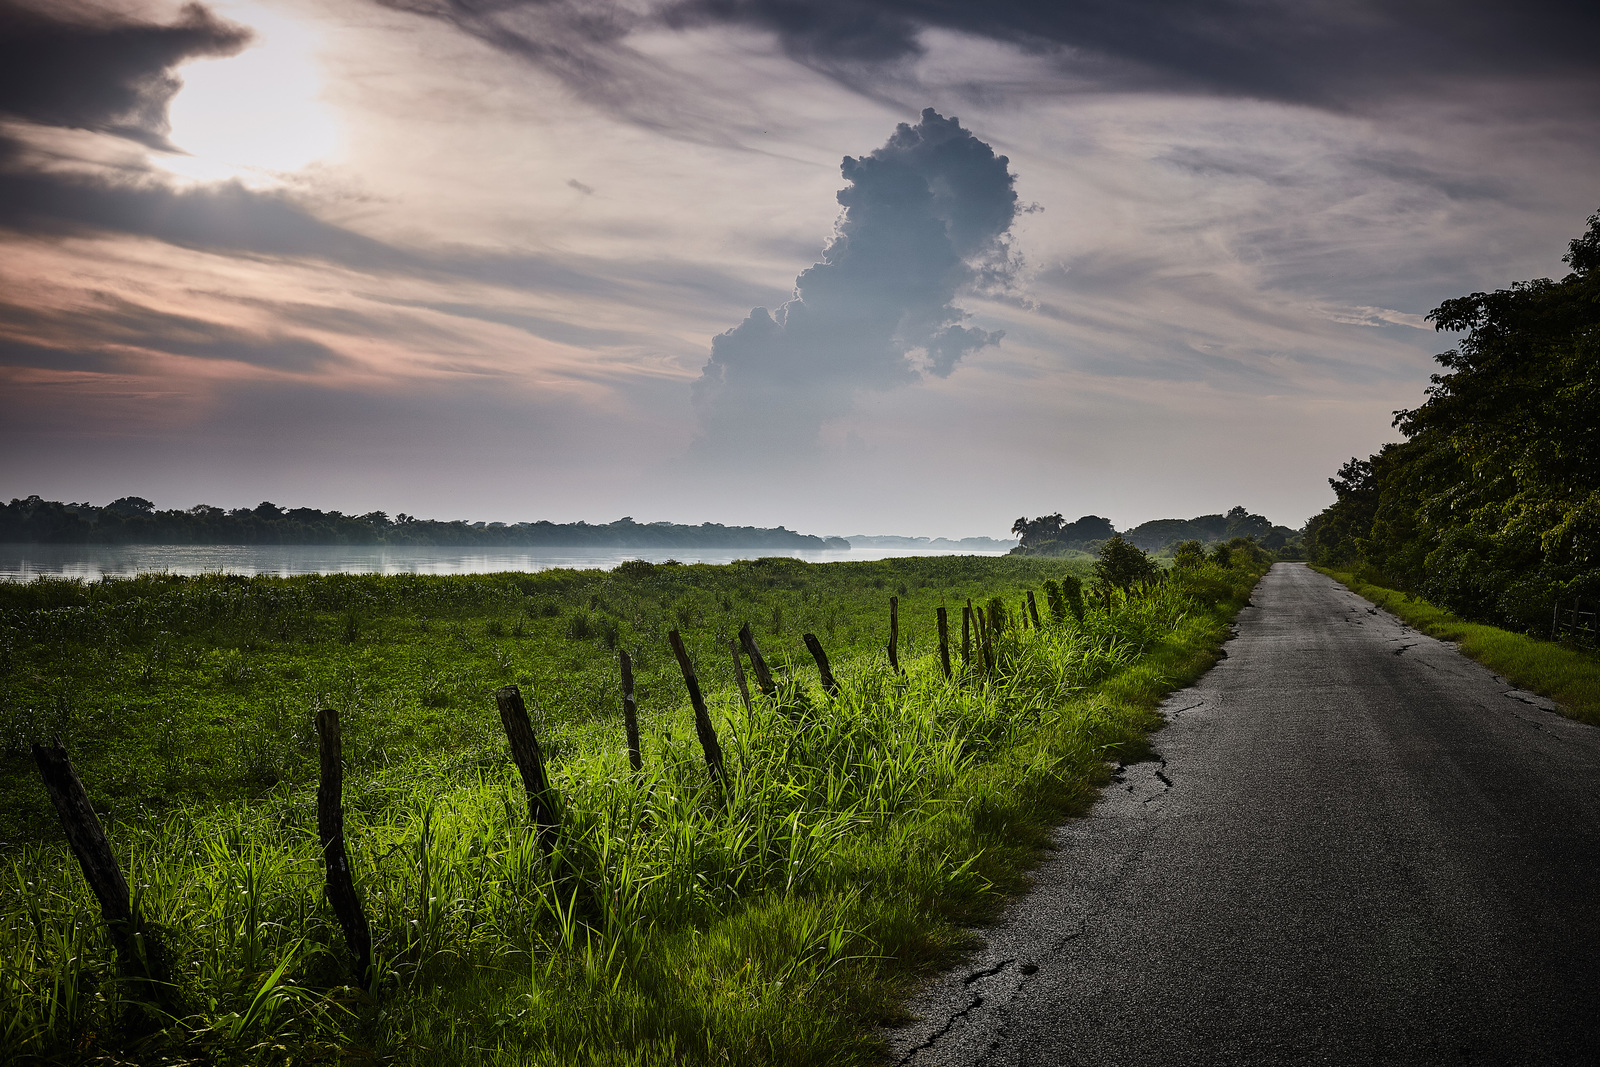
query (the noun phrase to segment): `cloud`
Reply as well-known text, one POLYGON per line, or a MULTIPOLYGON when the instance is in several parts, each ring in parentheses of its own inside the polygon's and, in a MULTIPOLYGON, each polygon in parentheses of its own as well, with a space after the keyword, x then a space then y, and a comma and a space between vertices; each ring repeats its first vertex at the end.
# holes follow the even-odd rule
POLYGON ((109 371, 128 370, 135 362, 133 353, 164 353, 200 359, 243 363, 269 370, 305 373, 343 362, 343 357, 320 343, 281 332, 259 333, 210 320, 158 310, 109 294, 98 294, 94 305, 62 310, 24 307, 0 302, 0 366, 109 371))
POLYGON ((693 393, 702 417, 703 447, 714 452, 760 445, 774 451, 807 447, 824 422, 847 411, 857 390, 886 390, 918 381, 924 373, 944 378, 966 354, 999 342, 1001 334, 961 324, 968 314, 952 303, 961 290, 1005 287, 1013 267, 1007 236, 1018 207, 1007 160, 958 124, 929 108, 916 126, 901 123, 884 146, 861 158, 845 157, 840 171, 850 184, 836 195, 845 210, 822 260, 797 276, 795 297, 773 313, 758 306, 740 325, 717 337, 693 393))
POLYGON ((676 126, 660 92, 673 88, 663 69, 628 44, 629 35, 654 29, 736 25, 770 33, 789 57, 862 91, 884 76, 898 75, 925 52, 924 31, 942 30, 1009 43, 1052 60, 1101 89, 1201 92, 1343 109, 1358 108, 1442 83, 1471 81, 1542 82, 1579 110, 1594 103, 1600 55, 1591 45, 1600 33, 1600 8, 1580 0, 1530 0, 1513 6, 1497 0, 1462 0, 1443 9, 1429 4, 1368 0, 1311 5, 1296 0, 1214 0, 1197 4, 1166 0, 995 0, 982 4, 929 0, 534 0, 383 0, 390 6, 443 20, 487 43, 550 70, 586 99, 647 125, 676 126))
POLYGON ((164 25, 115 17, 65 3, 46 10, 8 0, 0 0, 0 114, 47 126, 87 129, 131 138, 152 147, 167 149, 167 105, 182 83, 169 71, 181 62, 201 56, 226 56, 240 51, 250 39, 250 31, 217 19, 198 3, 187 4, 176 22, 164 25))

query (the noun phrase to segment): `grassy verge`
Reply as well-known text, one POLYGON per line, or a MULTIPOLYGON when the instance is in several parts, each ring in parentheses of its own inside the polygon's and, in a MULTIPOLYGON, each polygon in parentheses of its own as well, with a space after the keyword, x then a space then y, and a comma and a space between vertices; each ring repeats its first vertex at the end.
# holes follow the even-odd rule
POLYGON ((1501 675, 1520 688, 1551 698, 1568 717, 1600 726, 1600 661, 1591 653, 1487 625, 1464 621, 1447 611, 1408 594, 1368 583, 1353 573, 1315 567, 1359 595, 1390 612, 1424 634, 1457 643, 1463 653, 1501 675))
MULTIPOLYGON (((143 911, 165 930, 181 1007, 141 1044, 121 1024, 128 1006, 79 874, 56 846, 42 840, 12 849, 0 881, 0 1055, 89 1062, 265 1063, 374 1058, 401 1063, 868 1063, 878 1054, 871 1025, 892 1020, 910 986, 961 950, 966 927, 995 913, 1061 817, 1084 811, 1106 779, 1107 758, 1139 759, 1162 695, 1202 675, 1257 574, 1205 565, 1130 598, 1117 595, 1039 628, 1003 627, 992 672, 973 664, 946 680, 927 634, 903 653, 904 675, 891 674, 865 620, 852 642, 853 600, 832 600, 839 694, 825 695, 807 663, 780 650, 782 691, 747 710, 710 667, 718 645, 708 637, 698 650, 730 770, 724 786, 705 773, 688 712, 657 677, 643 772, 629 772, 604 702, 539 717, 541 736, 557 738, 553 772, 565 823, 556 857, 541 856, 514 773, 496 751, 390 737, 381 760, 359 743, 344 795, 355 870, 374 934, 379 976, 371 989, 350 988, 338 930, 323 901, 309 782, 292 759, 269 791, 207 803, 126 805, 111 826, 143 911)), ((328 640, 280 650, 247 626, 278 671, 314 676, 384 620, 378 582, 366 606, 295 615, 328 640)), ((680 583, 629 599, 620 584, 573 594, 580 605, 633 603, 626 635, 648 634, 653 604, 684 604, 680 574, 619 576, 617 581, 680 583)), ((386 696, 373 713, 359 671, 344 663, 345 688, 317 688, 311 698, 346 702, 359 741, 411 706, 386 696)), ((995 590, 1017 613, 1016 582, 1062 571, 1061 562, 993 561, 965 587, 995 590)), ((823 619, 831 601, 817 590, 879 572, 830 571, 779 601, 823 619)), ((208 631, 172 612, 153 631, 197 649, 208 631)), ((886 569, 884 586, 916 598, 916 572, 886 569)), ((737 615, 750 605, 711 592, 703 610, 737 615)), ((551 675, 568 666, 586 686, 585 659, 564 646, 551 675)), ((12 652, 39 666, 63 652, 29 646, 12 652)), ((473 698, 454 711, 458 722, 485 714, 473 698)), ((460 617, 449 624, 472 637, 486 624, 460 617)), ((725 568, 706 582, 749 580, 725 568)))

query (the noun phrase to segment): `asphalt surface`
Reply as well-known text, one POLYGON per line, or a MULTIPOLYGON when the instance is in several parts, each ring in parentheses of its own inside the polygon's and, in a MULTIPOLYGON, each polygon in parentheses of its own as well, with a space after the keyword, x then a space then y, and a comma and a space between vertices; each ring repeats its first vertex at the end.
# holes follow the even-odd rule
POLYGON ((921 1021, 887 1032, 893 1062, 910 1065, 1596 1064, 1600 1052, 1600 731, 1554 714, 1547 700, 1521 692, 1445 644, 1420 634, 1304 565, 1277 564, 1257 588, 1220 663, 1200 683, 1166 701, 1167 726, 1152 737, 1161 760, 1122 768, 1090 816, 1064 826, 1032 892, 1016 904, 968 964, 934 982, 909 1006, 921 1021))

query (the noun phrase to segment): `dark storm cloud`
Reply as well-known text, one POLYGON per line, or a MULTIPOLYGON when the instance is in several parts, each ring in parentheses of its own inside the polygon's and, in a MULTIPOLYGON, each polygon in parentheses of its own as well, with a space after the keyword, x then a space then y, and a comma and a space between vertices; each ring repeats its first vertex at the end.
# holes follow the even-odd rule
POLYGON ((739 326, 717 337, 694 393, 704 418, 706 447, 718 450, 734 446, 802 447, 811 442, 823 422, 846 411, 856 390, 890 388, 917 380, 923 372, 945 377, 965 354, 998 342, 1001 335, 960 324, 967 315, 952 303, 963 288, 1004 286, 1011 266, 1006 238, 1017 208, 1008 161, 957 123, 927 108, 916 127, 901 123, 885 145, 861 159, 845 157, 841 169, 849 185, 837 194, 845 212, 822 260, 798 275, 795 298, 772 313, 757 307, 739 326))
POLYGON ((342 356, 316 341, 284 334, 261 334, 192 316, 160 311, 107 294, 99 294, 95 305, 66 312, 0 303, 0 364, 53 369, 113 370, 128 367, 133 350, 167 353, 201 359, 240 362, 265 368, 301 372, 318 370, 343 361, 342 356))
POLYGON ((0 0, 0 113, 42 125, 96 130, 130 137, 153 147, 166 147, 167 105, 182 83, 170 73, 177 64, 196 57, 230 55, 242 49, 251 36, 248 30, 218 20, 199 4, 186 5, 177 21, 164 25, 118 18, 63 3, 47 9, 0 0))
POLYGON ((636 118, 641 105, 632 91, 649 80, 649 64, 622 43, 631 30, 652 26, 744 25, 771 32, 792 58, 858 87, 922 54, 921 31, 936 28, 1008 42, 1059 61, 1106 88, 1200 91, 1344 108, 1451 81, 1512 80, 1567 81, 1577 107, 1593 100, 1600 66, 1600 6, 1586 0, 1458 0, 1354 0, 1313 4, 1298 0, 993 0, 982 4, 945 0, 671 0, 651 6, 602 0, 496 0, 379 0, 392 6, 442 19, 492 45, 549 69, 586 96, 636 118))

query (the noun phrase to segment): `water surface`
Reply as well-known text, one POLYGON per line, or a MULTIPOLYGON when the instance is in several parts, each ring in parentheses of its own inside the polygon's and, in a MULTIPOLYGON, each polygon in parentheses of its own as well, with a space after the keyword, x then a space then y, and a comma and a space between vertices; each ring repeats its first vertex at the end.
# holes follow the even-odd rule
POLYGON ((946 551, 897 548, 870 548, 843 550, 678 549, 536 549, 429 546, 317 546, 0 544, 0 580, 27 581, 43 576, 90 580, 155 572, 189 575, 208 573, 282 576, 337 573, 386 574, 473 574, 511 571, 533 572, 556 568, 609 570, 625 560, 643 559, 658 563, 671 559, 686 563, 726 564, 735 560, 777 555, 815 562, 880 559, 906 556, 958 554, 946 551))

